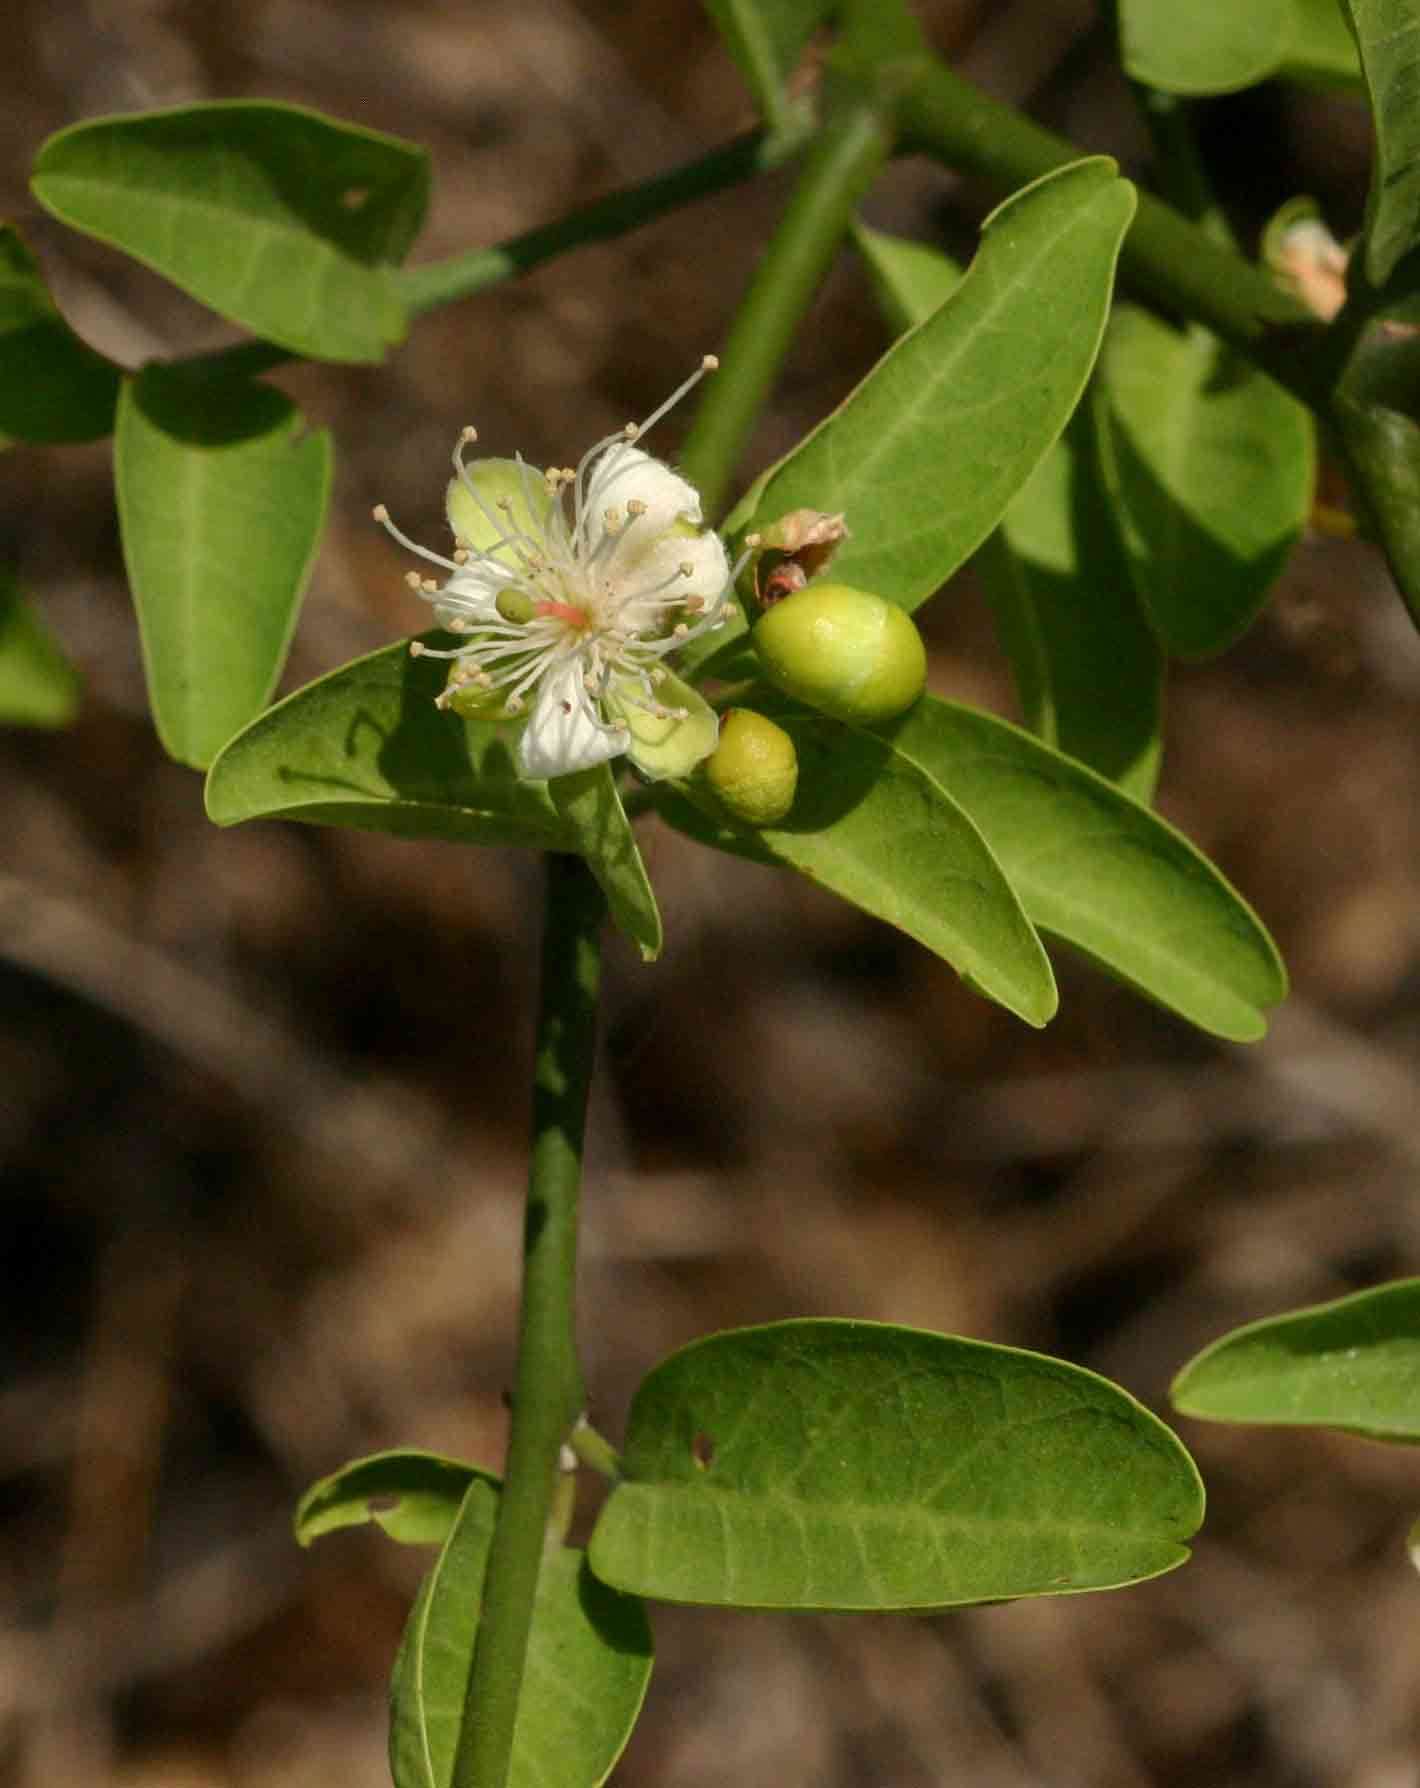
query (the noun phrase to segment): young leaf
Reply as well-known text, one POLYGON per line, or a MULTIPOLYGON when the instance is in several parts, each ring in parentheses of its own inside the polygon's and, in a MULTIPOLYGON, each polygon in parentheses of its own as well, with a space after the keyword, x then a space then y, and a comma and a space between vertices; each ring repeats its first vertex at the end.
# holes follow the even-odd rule
POLYGON ((903 759, 918 765, 939 783, 976 823, 1033 923, 1078 948, 1107 970, 1208 1032, 1238 1041, 1256 1040, 1266 1029, 1265 1011, 1286 995, 1286 976, 1274 945, 1254 913, 1218 872, 1181 834, 1097 775, 994 716, 928 696, 900 721, 882 729, 903 759))
POLYGON ((37 200, 64 222, 139 259, 202 302, 258 335, 313 359, 376 362, 405 332, 405 315, 388 269, 403 258, 419 228, 427 204, 429 176, 427 152, 412 144, 292 105, 240 100, 83 121, 47 139, 36 160, 31 186, 37 200))
POLYGON ((76 672, 25 602, 11 576, 0 567, 0 724, 53 729, 70 725, 78 709, 79 680, 76 672))
POLYGON ((77 442, 99 439, 111 432, 120 378, 119 368, 85 344, 69 327, 51 297, 34 257, 14 226, 0 224, 0 442, 7 438, 37 443, 77 442))
POLYGON ((497 1491, 500 1480, 470 1464, 415 1449, 394 1449, 352 1461, 310 1486, 298 1503, 293 1522, 296 1540, 304 1547, 328 1532, 376 1522, 390 1537, 404 1544, 444 1544, 473 1482, 482 1482, 497 1491))
POLYGON ((1415 100, 1417 65, 1420 61, 1420 0, 1342 0, 1357 41, 1362 71, 1371 106, 1376 145, 1365 231, 1364 269, 1367 281, 1374 288, 1383 287, 1399 262, 1420 239, 1420 109, 1415 100))
POLYGON ((308 433, 292 402, 272 387, 156 364, 124 382, 115 432, 115 484, 124 553, 140 627, 150 701, 160 738, 173 758, 205 769, 222 745, 265 706, 279 677, 323 525, 331 480, 331 446, 327 431, 308 433))
MULTIPOLYGON (((260 818, 282 818, 461 843, 526 845, 565 850, 575 848, 571 835, 548 796, 548 784, 518 780, 504 724, 456 717, 434 706, 447 672, 443 660, 412 656, 403 642, 358 659, 299 690, 261 716, 219 754, 207 778, 207 811, 216 824, 229 825, 260 818)), ((423 637, 436 647, 449 644, 447 636, 433 632, 423 637)))
POLYGON ((1408 1279, 1247 1325, 1209 1345, 1182 1369, 1172 1387, 1173 1403, 1183 1413, 1217 1421, 1330 1427, 1378 1439, 1420 1442, 1420 1279, 1408 1279))
MULTIPOLYGON (((582 1552, 561 1547, 545 1555, 540 1571, 509 1776, 509 1788, 598 1788, 616 1763, 638 1715, 652 1667, 651 1637, 642 1605, 598 1582, 587 1569, 582 1552)), ((391 1683, 390 1765, 395 1788, 449 1788, 480 1608, 483 1577, 496 1507, 496 1491, 476 1481, 433 1569, 425 1580, 406 1627, 391 1683)))
POLYGON ((1138 595, 1167 649, 1194 658, 1219 651, 1242 633, 1255 617, 1309 514, 1314 478, 1314 430, 1307 410, 1201 328, 1181 332, 1133 306, 1119 309, 1101 352, 1095 409, 1104 481, 1117 507, 1138 595))
POLYGON ((738 704, 764 713, 791 736, 798 758, 798 793, 786 818, 760 830, 732 821, 715 807, 700 808, 668 791, 660 808, 670 822, 710 846, 757 860, 785 863, 854 904, 904 931, 952 965, 972 987, 1035 1026, 1053 1017, 1058 1001, 1050 965, 1037 936, 977 826, 935 780, 896 748, 894 743, 771 697, 738 704))
POLYGON ((1177 0, 1118 0, 1122 60, 1127 73, 1136 80, 1175 94, 1205 94, 1232 91, 1262 81, 1277 70, 1288 50, 1294 31, 1293 0, 1196 0, 1181 6, 1177 0))
MULTIPOLYGON (((978 553, 976 564, 993 607, 1027 723, 1038 736, 1095 768, 1147 802, 1157 778, 1163 665, 1157 644, 1141 615, 1098 477, 1089 420, 1078 411, 978 553)), ((868 266, 880 305, 892 327, 901 330, 920 324, 950 295, 961 277, 958 265, 935 249, 858 226, 854 239, 868 266)))
POLYGON ((657 1366, 634 1395, 620 1480, 602 1509, 587 1553, 595 1574, 618 1587, 656 1599, 761 1608, 918 1609, 1121 1586, 1182 1564, 1203 1512, 1203 1485, 1176 1435, 1119 1388, 1082 1368, 1025 1351, 887 1325, 839 1320, 799 1320, 714 1335, 682 1349, 657 1366))
POLYGON ((933 593, 980 543, 1059 434, 1079 398, 1097 351, 1111 294, 1115 259, 1135 205, 1134 191, 1106 158, 1095 158, 1063 168, 1017 193, 986 220, 981 248, 951 299, 890 349, 846 401, 754 486, 726 526, 741 533, 800 507, 845 512, 851 534, 833 561, 834 579, 875 592, 911 610, 933 593))
POLYGON ((618 927, 637 943, 644 961, 654 961, 664 945, 660 915, 634 834, 622 806, 610 766, 605 763, 592 769, 552 779, 547 785, 553 805, 567 829, 572 848, 584 856, 607 897, 611 914, 618 927))
POLYGON ((792 105, 784 87, 809 39, 830 9, 830 0, 707 0, 707 7, 729 51, 737 63, 771 131, 780 130, 791 121, 792 105))
POLYGON ((1100 485, 1089 418, 1077 414, 978 554, 976 565, 992 604, 999 635, 1010 659, 1025 721, 1037 738, 1088 765, 1144 804, 1152 797, 1160 763, 1163 662, 1158 644, 1139 609, 1112 514, 1100 485))

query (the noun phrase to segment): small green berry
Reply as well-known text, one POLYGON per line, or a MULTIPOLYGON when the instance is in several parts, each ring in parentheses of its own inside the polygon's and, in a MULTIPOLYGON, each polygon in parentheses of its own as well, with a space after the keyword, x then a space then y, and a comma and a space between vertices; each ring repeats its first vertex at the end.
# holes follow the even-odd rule
POLYGON ((786 815, 794 800, 798 769, 795 745, 786 731, 754 710, 730 709, 722 719, 718 746, 705 762, 706 777, 721 802, 734 816, 754 825, 770 825, 786 815))
POLYGON ((753 643, 767 676, 781 690, 837 719, 868 724, 889 719, 903 712, 919 698, 925 685, 926 655, 921 637, 906 611, 876 595, 832 582, 801 588, 770 608, 754 627, 753 643))

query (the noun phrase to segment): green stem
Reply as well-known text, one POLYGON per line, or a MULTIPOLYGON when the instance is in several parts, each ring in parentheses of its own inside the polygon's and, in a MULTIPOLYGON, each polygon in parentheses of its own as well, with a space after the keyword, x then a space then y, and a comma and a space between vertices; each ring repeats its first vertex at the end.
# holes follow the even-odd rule
POLYGON ((452 1780, 454 1788, 506 1788, 536 1586, 552 1514, 560 1451, 585 1403, 575 1346, 574 1311, 578 1198, 587 1100, 593 1066, 600 967, 599 933, 605 909, 602 895, 582 858, 553 854, 548 857, 541 1002, 533 1092, 532 1154, 525 1220, 522 1310, 510 1440, 452 1780))
MULTIPOLYGON (((1296 299, 1278 289, 1265 270, 1228 249, 1158 199, 1145 192, 1121 253, 1121 273, 1128 283, 1163 309, 1207 325, 1306 402, 1321 407, 1328 396, 1318 357, 1323 330, 1296 299)), ((1004 191, 1012 190, 1080 157, 1079 148, 975 89, 944 66, 932 62, 905 95, 899 112, 910 143, 960 171, 984 176, 1004 191)))
MULTIPOLYGON (((549 224, 515 236, 500 244, 398 271, 395 276, 401 296, 413 316, 474 295, 580 246, 622 236, 663 215, 784 164, 799 153, 812 133, 812 121, 805 118, 797 128, 770 134, 758 129, 660 176, 612 192, 549 224)), ((245 376, 256 376, 299 357, 269 342, 251 341, 191 359, 190 363, 245 376)))
POLYGON ((686 476, 699 490, 707 513, 717 512, 750 431, 793 338, 851 222, 858 203, 892 150, 892 128, 884 106, 875 97, 857 93, 832 113, 808 156, 790 201, 748 288, 721 354, 726 372, 709 384, 679 457, 686 476))

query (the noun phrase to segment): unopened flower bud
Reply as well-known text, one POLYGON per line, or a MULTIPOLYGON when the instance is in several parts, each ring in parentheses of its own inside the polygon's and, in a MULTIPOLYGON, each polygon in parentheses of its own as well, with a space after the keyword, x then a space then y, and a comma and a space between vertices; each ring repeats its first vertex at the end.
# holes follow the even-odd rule
POLYGON ((731 709, 722 718, 718 746, 705 762, 705 775, 720 802, 736 817, 756 826, 771 825, 788 813, 794 799, 798 770, 796 748, 787 731, 753 710, 731 709))
POLYGON ((767 676, 781 690, 837 719, 866 724, 887 720, 907 710, 923 692, 927 659, 919 632, 906 611, 876 595, 837 583, 813 584, 790 595, 767 611, 754 628, 752 641, 767 676))

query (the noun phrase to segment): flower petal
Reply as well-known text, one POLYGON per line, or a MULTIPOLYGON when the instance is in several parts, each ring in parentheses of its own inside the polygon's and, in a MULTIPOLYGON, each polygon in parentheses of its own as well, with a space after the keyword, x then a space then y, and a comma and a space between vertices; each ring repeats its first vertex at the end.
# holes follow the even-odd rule
POLYGON ((601 545, 604 514, 613 507, 625 518, 628 503, 634 501, 645 505, 645 512, 629 524, 625 545, 634 549, 639 540, 651 541, 682 520, 698 527, 702 521, 700 497, 695 488, 661 461, 628 444, 614 443, 597 459, 587 485, 582 507, 586 513, 585 536, 589 550, 601 545))
POLYGON ((583 662, 574 656, 544 675, 531 713, 520 738, 517 755, 519 773, 526 779, 546 779, 593 767, 625 752, 630 738, 624 726, 603 726, 586 691, 583 662))
POLYGON ((685 777, 715 749, 719 735, 719 718, 700 694, 686 683, 668 673, 656 686, 654 699, 661 707, 685 712, 658 715, 646 708, 640 686, 630 677, 613 678, 607 693, 607 711, 627 725, 630 735, 627 753, 632 763, 650 781, 685 777))
POLYGON ((554 500, 542 474, 522 461, 485 456, 466 465, 462 476, 450 480, 446 494, 446 514, 456 540, 511 571, 522 568, 516 545, 504 539, 511 533, 520 533, 525 543, 537 547, 543 542, 548 516, 554 500))

